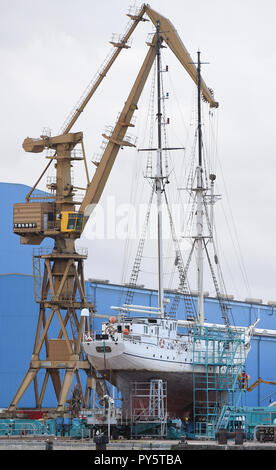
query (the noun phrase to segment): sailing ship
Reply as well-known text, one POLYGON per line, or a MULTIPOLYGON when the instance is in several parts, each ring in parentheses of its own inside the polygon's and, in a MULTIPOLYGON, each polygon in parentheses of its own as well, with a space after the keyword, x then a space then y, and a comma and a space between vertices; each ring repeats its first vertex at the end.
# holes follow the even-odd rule
MULTIPOLYGON (((153 188, 157 199, 158 253, 158 307, 134 305, 130 302, 133 297, 129 296, 124 306, 112 307, 119 312, 102 325, 102 331, 97 334, 86 332, 84 336, 83 347, 92 366, 121 392, 125 416, 129 413, 131 386, 132 382, 146 382, 157 379, 167 383, 167 408, 170 416, 183 416, 193 401, 197 377, 208 377, 209 383, 222 373, 233 373, 233 368, 240 372, 249 351, 253 325, 247 328, 230 325, 228 315, 229 307, 226 296, 222 296, 213 273, 216 291, 224 322, 223 324, 208 324, 204 318, 203 263, 203 257, 206 250, 206 238, 213 241, 212 218, 206 207, 207 196, 211 202, 210 206, 213 211, 215 174, 209 175, 210 189, 206 187, 203 177, 204 172, 202 153, 201 106, 201 71, 200 52, 198 52, 197 69, 197 115, 198 161, 195 170, 195 185, 189 189, 195 196, 196 233, 193 238, 192 250, 185 266, 174 231, 172 232, 176 250, 176 257, 180 280, 176 301, 182 295, 186 303, 186 319, 179 320, 166 313, 167 301, 164 295, 163 271, 162 218, 162 198, 166 197, 166 181, 162 171, 162 154, 164 150, 161 131, 162 121, 160 76, 162 71, 160 53, 161 43, 159 22, 157 22, 156 34, 157 88, 157 109, 158 141, 156 171, 153 188), (187 272, 193 252, 196 252, 197 282, 197 311, 194 315, 192 295, 187 290, 187 272), (204 216, 207 220, 208 236, 204 233, 204 216)), ((207 391, 199 386, 197 399, 203 398, 207 391)))

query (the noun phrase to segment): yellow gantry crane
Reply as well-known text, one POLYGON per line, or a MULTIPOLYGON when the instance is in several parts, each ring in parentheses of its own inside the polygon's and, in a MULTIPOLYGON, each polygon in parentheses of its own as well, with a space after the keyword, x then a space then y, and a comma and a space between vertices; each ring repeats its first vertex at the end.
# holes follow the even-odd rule
MULTIPOLYGON (((128 41, 139 22, 151 20, 155 26, 160 22, 160 37, 172 51, 197 85, 197 71, 190 56, 171 22, 144 3, 137 12, 130 16, 130 25, 125 34, 119 41, 113 41, 114 51, 69 116, 65 123, 61 134, 53 137, 44 135, 39 138, 26 138, 23 143, 25 152, 40 153, 47 149, 53 151, 52 155, 46 157, 49 161, 42 173, 26 197, 26 203, 14 204, 13 232, 20 235, 22 244, 40 245, 45 237, 54 239, 54 247, 51 253, 42 253, 38 256, 43 265, 40 294, 37 300, 40 307, 33 352, 29 368, 10 405, 9 410, 15 411, 20 400, 33 381, 34 385, 36 408, 41 409, 48 380, 52 379, 57 401, 57 412, 65 412, 68 394, 75 376, 79 387, 83 408, 87 408, 91 389, 99 386, 96 374, 82 352, 81 341, 84 322, 88 322, 88 317, 77 315, 80 310, 87 309, 92 322, 93 306, 88 300, 85 289, 83 266, 86 255, 77 253, 74 241, 80 237, 93 209, 100 199, 116 158, 121 147, 132 145, 126 137, 127 128, 134 126, 131 122, 134 113, 138 107, 138 102, 156 56, 156 35, 149 44, 149 49, 135 81, 112 132, 109 136, 103 134, 108 143, 90 182, 83 143, 83 132, 71 132, 72 128, 120 53, 124 49, 128 49, 128 41), (74 198, 75 189, 72 180, 72 168, 74 161, 83 159, 87 180, 87 189, 80 205, 74 198), (33 192, 52 163, 55 162, 56 178, 51 185, 52 194, 43 198, 33 196, 33 192), (54 318, 58 319, 59 333, 51 338, 51 327, 54 318), (79 370, 85 371, 87 378, 85 390, 83 390, 79 370), (44 371, 44 377, 39 391, 38 371, 44 371), (74 150, 77 145, 81 145, 82 157, 77 156, 74 150), (44 358, 40 359, 43 351, 44 358)), ((212 92, 201 79, 201 90, 204 98, 213 108, 218 106, 212 92)))

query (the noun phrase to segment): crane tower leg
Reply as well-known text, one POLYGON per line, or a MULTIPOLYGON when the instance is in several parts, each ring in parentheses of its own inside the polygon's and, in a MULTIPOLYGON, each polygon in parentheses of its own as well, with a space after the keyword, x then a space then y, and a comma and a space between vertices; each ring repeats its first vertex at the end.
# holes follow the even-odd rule
POLYGON ((83 317, 78 321, 78 310, 88 308, 92 317, 93 307, 87 300, 83 272, 83 261, 87 256, 74 253, 55 252, 55 249, 51 254, 40 256, 44 262, 44 271, 39 302, 40 309, 33 352, 29 368, 10 405, 9 411, 15 411, 19 402, 32 382, 34 383, 36 408, 41 408, 49 378, 52 382, 57 400, 57 411, 65 411, 68 397, 74 377, 81 389, 79 371, 85 371, 86 377, 85 394, 81 390, 82 406, 87 408, 87 389, 90 385, 91 379, 91 365, 83 356, 81 345, 83 322, 88 320, 83 317), (38 388, 38 374, 41 370, 45 373, 40 392, 38 388), (61 372, 64 372, 63 381, 61 381, 61 372))

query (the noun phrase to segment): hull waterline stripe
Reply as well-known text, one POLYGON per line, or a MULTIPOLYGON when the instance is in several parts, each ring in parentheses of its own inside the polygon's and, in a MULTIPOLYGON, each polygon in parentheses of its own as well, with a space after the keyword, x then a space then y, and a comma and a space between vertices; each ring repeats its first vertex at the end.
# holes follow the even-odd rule
POLYGON ((183 362, 171 360, 164 359, 154 358, 143 356, 139 356, 134 354, 123 352, 123 355, 130 356, 140 359, 146 359, 154 361, 164 362, 167 363, 169 362, 175 364, 188 365, 193 363, 191 362, 192 363, 187 362, 183 362))

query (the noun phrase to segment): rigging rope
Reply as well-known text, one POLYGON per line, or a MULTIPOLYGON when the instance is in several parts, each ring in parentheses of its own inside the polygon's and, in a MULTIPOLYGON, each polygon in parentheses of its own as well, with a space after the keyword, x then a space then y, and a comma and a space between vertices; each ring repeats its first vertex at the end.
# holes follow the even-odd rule
POLYGON ((173 304, 169 315, 176 315, 176 313, 180 299, 180 295, 178 295, 183 293, 186 310, 187 315, 195 317, 195 311, 193 302, 189 286, 188 287, 187 273, 191 257, 191 255, 188 261, 185 268, 181 252, 177 238, 169 205, 167 195, 164 188, 164 195, 169 217, 170 224, 172 237, 174 245, 176 255, 176 259, 175 263, 178 269, 179 273, 180 283, 177 295, 175 296, 173 304))
POLYGON ((133 266, 129 284, 128 289, 126 293, 125 304, 130 305, 132 302, 141 266, 141 262, 142 258, 148 225, 151 209, 153 197, 155 189, 153 184, 152 189, 145 219, 141 236, 139 242, 137 251, 133 266))

